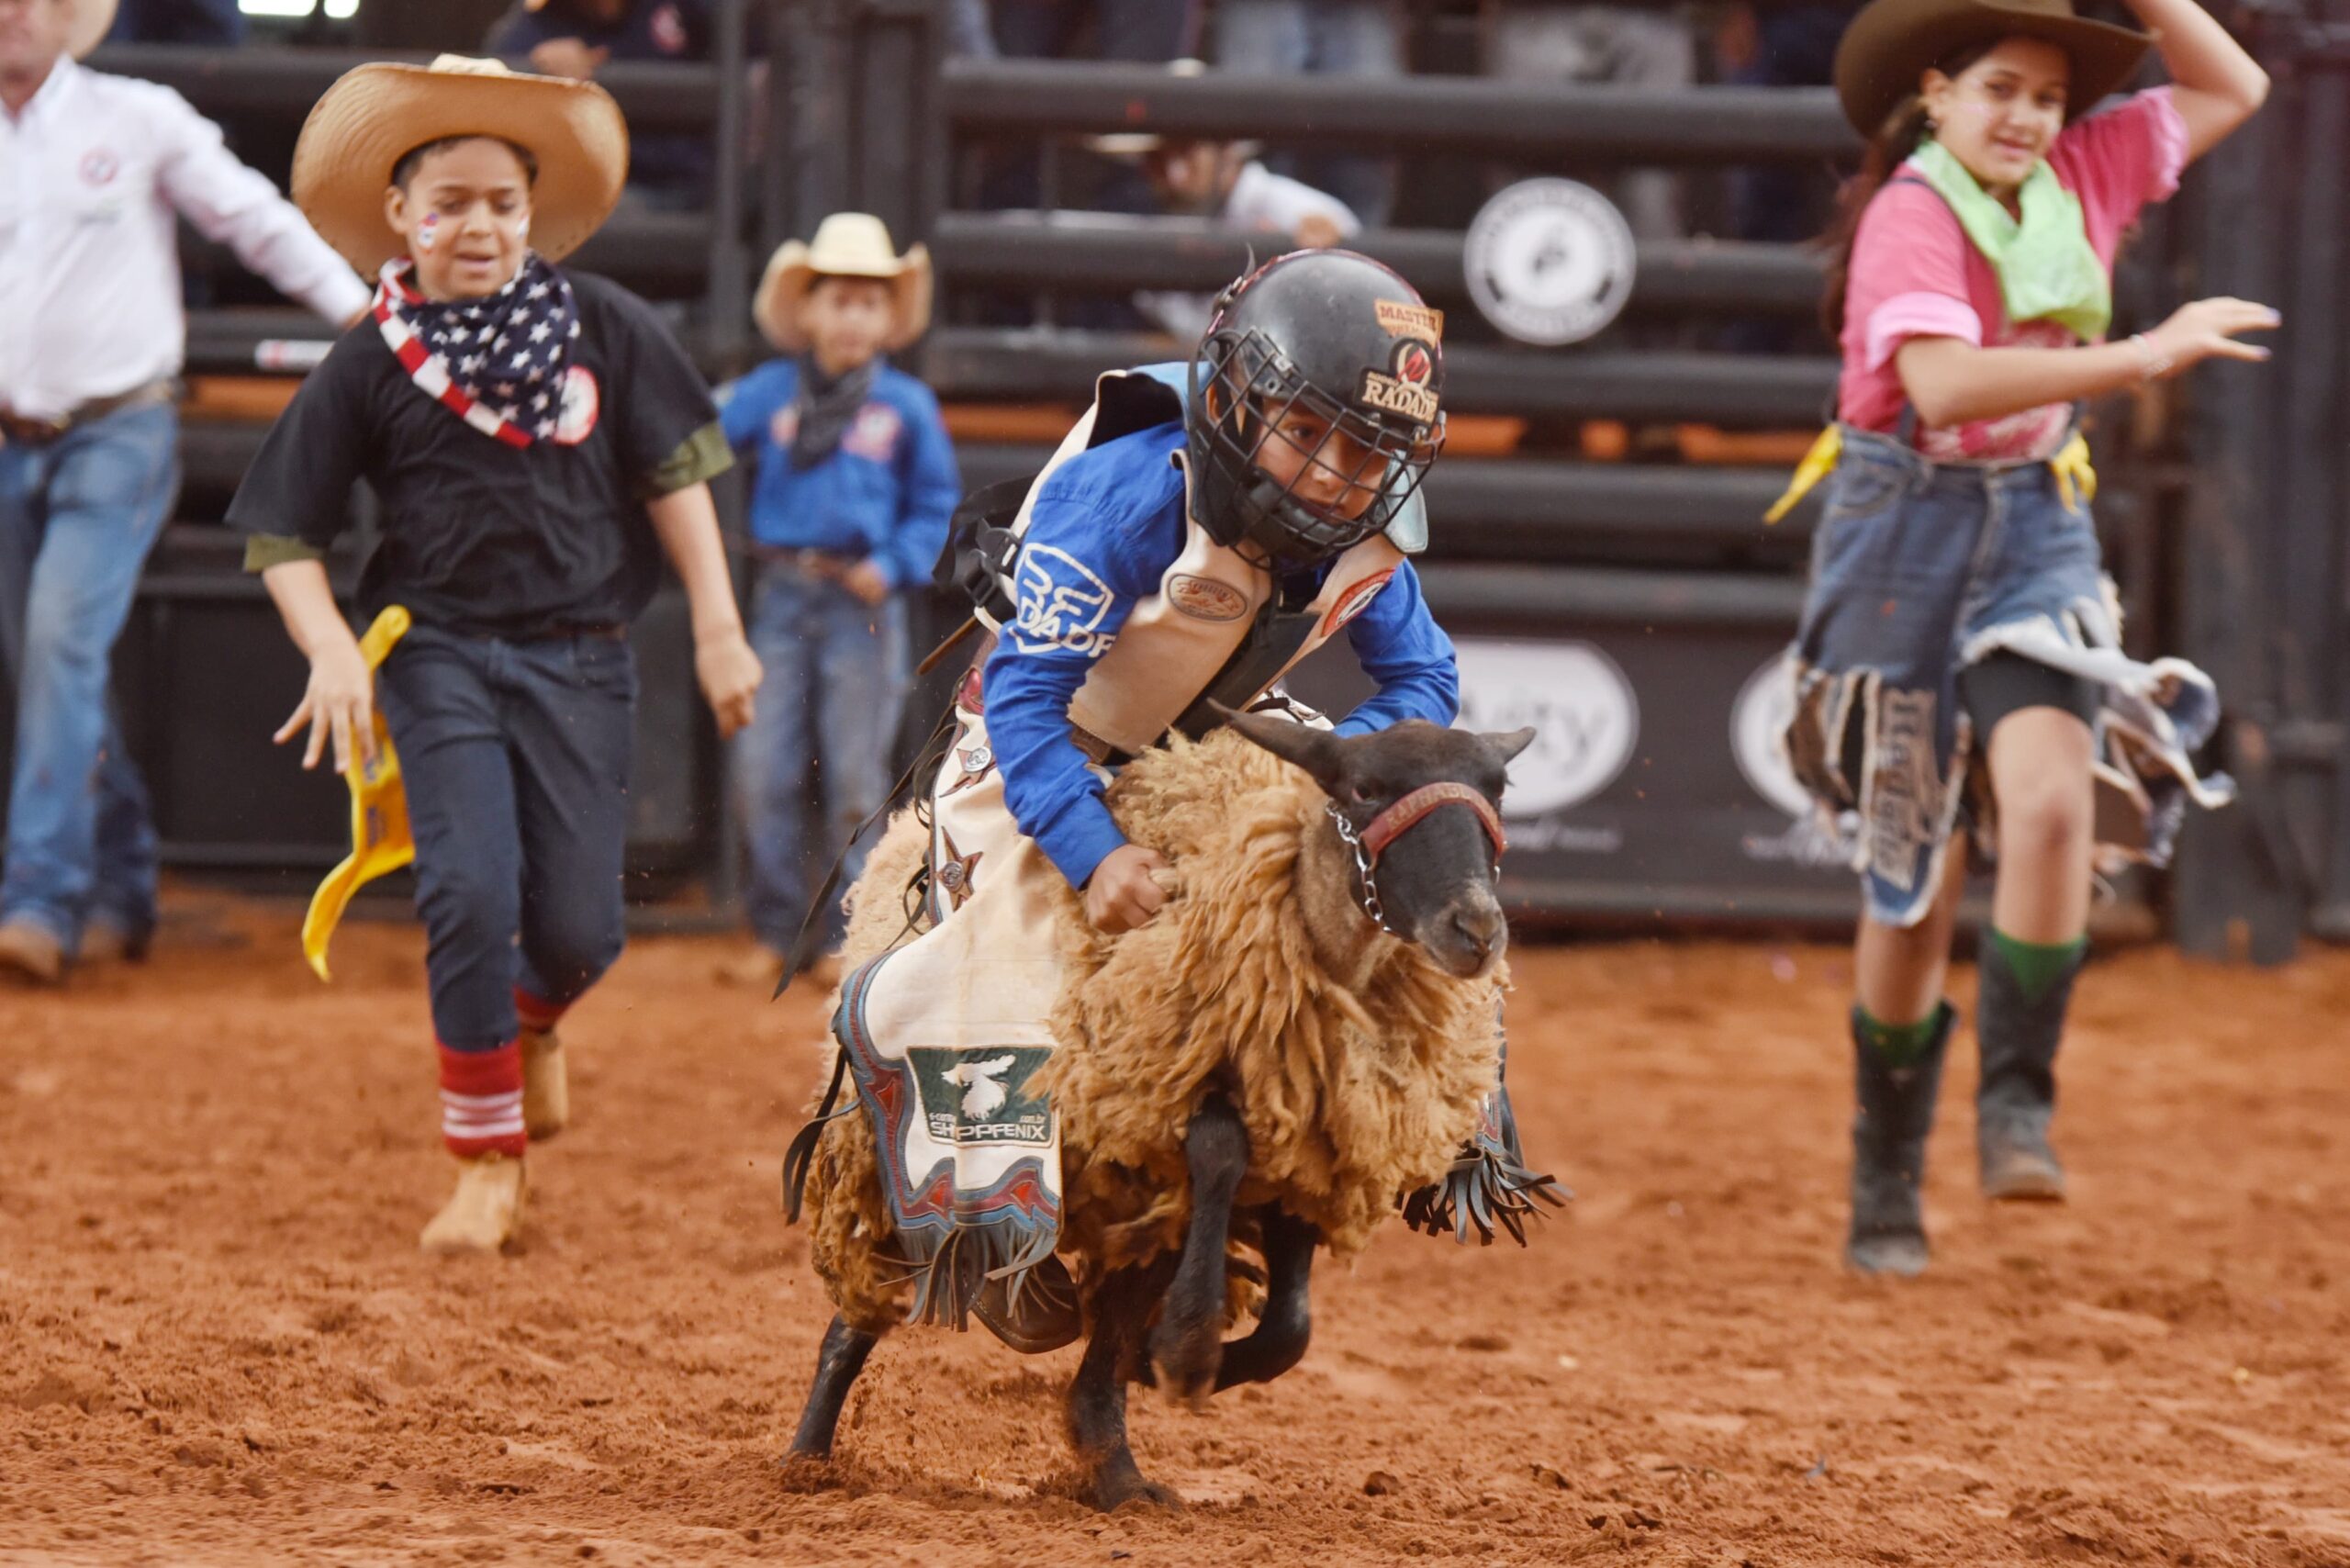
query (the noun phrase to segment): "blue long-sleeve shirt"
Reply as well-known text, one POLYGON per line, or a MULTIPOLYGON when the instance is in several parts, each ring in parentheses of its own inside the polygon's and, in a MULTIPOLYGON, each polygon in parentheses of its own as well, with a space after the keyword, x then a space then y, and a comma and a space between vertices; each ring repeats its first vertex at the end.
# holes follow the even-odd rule
MULTIPOLYGON (((1100 782, 1070 738, 1069 702, 1138 599, 1155 593, 1186 543, 1184 476, 1169 459, 1185 442, 1180 421, 1126 434, 1073 457, 1047 476, 1036 497, 1017 566, 1019 618, 1005 629, 984 673, 989 737, 1013 816, 1073 886, 1082 887, 1106 856, 1126 842, 1110 815, 1100 782)), ((1413 717, 1449 725, 1458 713, 1459 682, 1453 645, 1430 615, 1413 568, 1405 563, 1345 630, 1358 660, 1379 689, 1337 726, 1340 734, 1366 734, 1413 717)), ((1317 590, 1330 569, 1326 564, 1309 572, 1317 590)))
POLYGON ((956 460, 934 395, 921 381, 885 364, 878 368, 864 405, 831 457, 802 472, 790 462, 790 412, 799 385, 800 366, 789 358, 759 366, 719 391, 722 424, 728 441, 738 451, 755 447, 760 460, 749 510, 752 535, 762 543, 872 558, 894 588, 903 588, 928 581, 962 490, 956 460))

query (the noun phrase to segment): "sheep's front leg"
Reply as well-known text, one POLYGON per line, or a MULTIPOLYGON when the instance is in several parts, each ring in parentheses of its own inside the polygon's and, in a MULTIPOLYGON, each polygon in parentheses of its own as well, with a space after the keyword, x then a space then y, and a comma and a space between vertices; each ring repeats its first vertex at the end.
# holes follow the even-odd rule
POLYGON ((1314 1254, 1321 1235, 1314 1225, 1270 1204, 1261 1213, 1261 1240, 1267 1264, 1267 1298, 1252 1333, 1224 1347, 1214 1385, 1218 1392, 1239 1383, 1270 1382, 1297 1364, 1306 1350, 1310 1337, 1309 1283, 1314 1254))
POLYGON ((1094 1297, 1092 1334, 1069 1392, 1067 1411, 1069 1437, 1087 1473, 1085 1496, 1105 1512, 1135 1499, 1178 1507, 1181 1499, 1172 1491, 1143 1477, 1134 1459, 1126 1430, 1126 1386, 1138 1369, 1145 1327, 1152 1306, 1165 1289, 1169 1271, 1162 1262, 1147 1269, 1125 1269, 1106 1276, 1094 1297))
POLYGON ((1151 1359, 1167 1395, 1203 1410, 1216 1385, 1227 1293, 1226 1249, 1235 1195, 1249 1160, 1249 1139, 1236 1110, 1221 1094, 1211 1094, 1193 1114, 1185 1137, 1192 1208, 1181 1261, 1149 1341, 1151 1359))
POLYGON ((821 1346, 815 1376, 789 1454, 822 1459, 832 1452, 837 1423, 849 1389, 861 1372, 878 1335, 849 1327, 837 1314, 828 1327, 821 1346))

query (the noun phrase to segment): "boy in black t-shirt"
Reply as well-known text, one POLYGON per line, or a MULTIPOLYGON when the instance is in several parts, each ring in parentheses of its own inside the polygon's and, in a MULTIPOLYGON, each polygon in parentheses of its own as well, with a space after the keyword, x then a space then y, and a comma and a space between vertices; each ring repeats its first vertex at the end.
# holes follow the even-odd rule
POLYGON ((330 743, 339 771, 374 753, 373 705, 378 692, 406 788, 439 1054, 444 1139, 462 1167, 456 1192, 420 1238, 432 1252, 492 1251, 512 1238, 520 1219, 525 1145, 562 1127, 568 1100, 554 1022, 616 959, 623 942, 621 884, 635 677, 625 632, 655 589, 664 551, 687 587, 700 686, 726 734, 748 722, 761 667, 745 642, 706 481, 731 461, 707 387, 645 305, 619 286, 553 264, 593 232, 617 200, 626 166, 626 128, 602 89, 446 56, 429 68, 370 63, 343 76, 314 107, 296 152, 293 194, 321 234, 363 270, 382 269, 371 317, 340 339, 270 432, 228 515, 312 668, 307 694, 277 739, 309 729, 306 767, 330 743), (381 500, 381 539, 364 569, 358 603, 368 618, 398 604, 414 619, 375 679, 334 599, 321 558, 345 523, 351 485, 364 477, 381 500))

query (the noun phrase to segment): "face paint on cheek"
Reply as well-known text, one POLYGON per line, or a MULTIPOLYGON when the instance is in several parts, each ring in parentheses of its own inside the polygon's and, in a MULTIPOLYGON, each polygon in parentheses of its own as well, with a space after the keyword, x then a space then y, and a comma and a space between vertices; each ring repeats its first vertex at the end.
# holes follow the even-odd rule
POLYGON ((437 242, 437 233, 440 220, 437 214, 428 213, 419 224, 416 236, 418 246, 422 251, 428 252, 433 250, 437 242))
POLYGON ((529 216, 525 215, 517 221, 515 231, 518 243, 527 244, 529 240, 531 222, 529 216))

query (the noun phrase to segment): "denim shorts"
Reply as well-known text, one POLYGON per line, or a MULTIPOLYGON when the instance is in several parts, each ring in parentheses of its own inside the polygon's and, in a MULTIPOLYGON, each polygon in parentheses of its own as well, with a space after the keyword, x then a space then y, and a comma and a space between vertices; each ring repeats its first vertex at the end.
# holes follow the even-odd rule
POLYGON ((2179 788, 2207 804, 2225 798, 2222 782, 2199 779, 2185 756, 2217 723, 2217 700, 2207 677, 2177 660, 2141 666, 2121 655, 2118 608, 2086 500, 2066 496, 2047 463, 1937 464, 1887 435, 1848 430, 1814 541, 1810 585, 1793 651, 1796 708, 1785 737, 1790 764, 1814 799, 1850 825, 1872 917, 1887 924, 1912 925, 1931 907, 1949 843, 1970 801, 1986 815, 1988 789, 1968 790, 1983 738, 1960 699, 1959 672, 2004 651, 2096 681, 2103 697, 2096 718, 2100 778, 2132 796, 2141 823, 2114 846, 2128 858, 2162 862, 2184 804, 2174 801, 2179 788))

